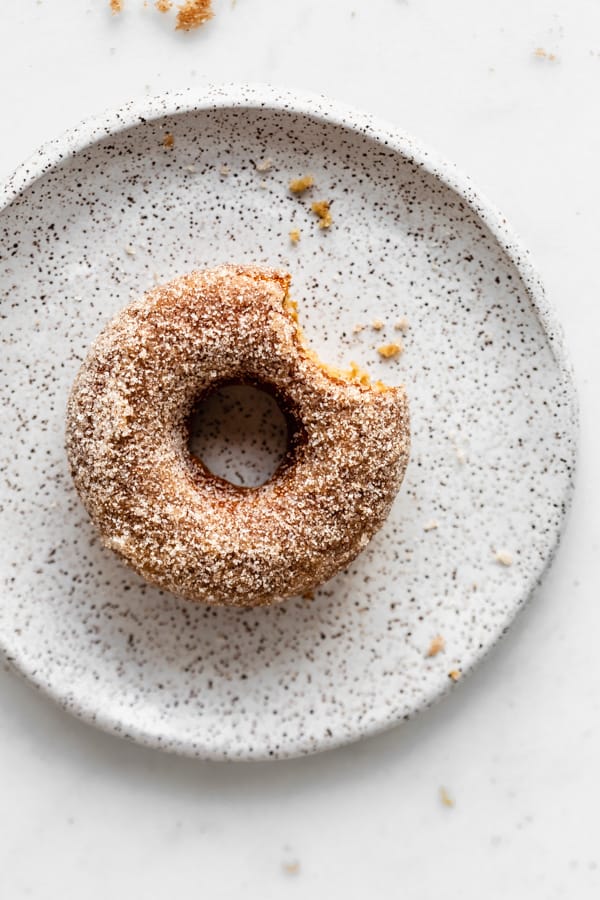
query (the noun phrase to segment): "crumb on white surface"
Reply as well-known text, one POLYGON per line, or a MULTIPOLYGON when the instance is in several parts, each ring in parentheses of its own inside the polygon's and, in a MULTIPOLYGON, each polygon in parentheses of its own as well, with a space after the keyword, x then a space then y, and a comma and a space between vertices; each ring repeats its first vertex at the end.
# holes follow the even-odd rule
POLYGON ((212 0, 189 0, 178 7, 176 23, 176 30, 190 31, 200 27, 210 20, 214 15, 211 6, 212 0))
POLYGON ((300 241, 301 235, 301 231, 298 229, 292 229, 289 233, 290 242, 295 245, 300 241))
POLYGON ((131 244, 124 246, 124 250, 127 255, 131 257, 135 257, 136 255, 136 250, 131 244))
POLYGON ((437 529, 439 526, 438 520, 432 519, 426 522, 423 527, 424 532, 428 532, 437 529))
POLYGON ((439 797, 441 802, 443 806, 450 808, 455 807, 455 802, 445 787, 441 786, 439 789, 439 797))
POLYGON ((283 870, 286 875, 298 875, 300 870, 300 863, 295 860, 293 861, 288 861, 283 863, 282 866, 283 870))
POLYGON ((449 671, 448 676, 453 682, 457 682, 461 677, 462 673, 459 669, 454 669, 449 671))
POLYGON ((230 166, 224 163, 219 168, 220 175, 225 177, 229 175, 230 173, 230 166))
POLYGON ((197 168, 196 165, 192 164, 187 164, 189 165, 184 166, 184 171, 185 171, 192 174, 197 172, 197 168))
POLYGON ((537 47, 533 52, 533 56, 538 59, 542 59, 547 60, 552 62, 557 61, 557 57, 554 53, 546 51, 543 47, 537 47))
POLYGON ((353 333, 357 334, 363 331, 365 327, 365 325, 361 323, 355 323, 352 329, 353 333))
POLYGON ((406 317, 402 317, 394 323, 394 329, 403 333, 406 333, 409 327, 408 321, 406 317))

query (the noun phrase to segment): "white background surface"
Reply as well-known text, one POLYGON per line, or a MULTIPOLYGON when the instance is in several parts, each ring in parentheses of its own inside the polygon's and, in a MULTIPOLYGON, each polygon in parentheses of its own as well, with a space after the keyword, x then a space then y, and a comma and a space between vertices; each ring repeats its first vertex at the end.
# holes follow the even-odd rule
POLYGON ((121 18, 110 18, 107 0, 22 0, 0 6, 0 94, 2 113, 0 179, 41 143, 90 114, 140 95, 222 80, 256 80, 325 93, 384 117, 458 164, 506 215, 531 251, 561 317, 576 366, 582 410, 581 451, 576 498, 562 547, 542 590, 492 656, 442 704, 388 734, 320 757, 270 764, 208 764, 169 757, 119 741, 68 717, 14 676, 0 669, 0 897, 5 898, 156 898, 174 895, 196 898, 379 897, 539 900, 600 897, 600 843, 597 823, 600 804, 600 609, 597 572, 600 549, 598 456, 600 452, 597 388, 600 372, 599 224, 600 192, 600 7, 597 0, 509 0, 503 4, 433 0, 303 0, 215 0, 216 19, 195 35, 174 34, 171 21, 131 0, 121 18), (452 809, 441 805, 438 790, 443 784, 456 802, 452 809), (555 61, 533 57, 537 46, 557 55, 555 61), (285 865, 298 862, 298 874, 286 873, 285 865))

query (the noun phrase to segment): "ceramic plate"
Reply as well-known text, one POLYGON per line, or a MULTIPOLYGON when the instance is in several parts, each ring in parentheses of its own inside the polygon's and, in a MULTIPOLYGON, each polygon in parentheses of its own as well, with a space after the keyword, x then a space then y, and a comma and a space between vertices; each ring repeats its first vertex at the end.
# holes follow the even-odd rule
MULTIPOLYGON (((3 421, 0 639, 8 659, 28 678, 73 713, 117 734, 180 753, 215 758, 285 757, 326 749, 388 727, 428 705, 463 678, 505 630, 542 575, 556 547, 571 491, 576 439, 574 390, 559 328, 532 269, 508 228, 462 177, 400 134, 338 105, 256 87, 226 87, 204 93, 164 96, 85 124, 42 149, 10 179, 0 204, 0 272, 3 351, 0 362, 3 421), (288 268, 306 335, 323 360, 338 365, 353 360, 389 383, 405 382, 411 403, 413 444, 406 480, 386 525, 352 566, 321 588, 313 600, 298 598, 270 610, 242 611, 195 607, 147 586, 100 545, 70 482, 63 446, 65 402, 75 372, 92 339, 119 308, 157 282, 191 269, 228 261, 288 268), (334 225, 321 231, 309 203, 330 200, 334 225), (288 182, 310 172, 316 187, 300 198, 290 195, 288 182), (399 359, 382 360, 376 347, 401 338, 405 348, 399 359), (427 655, 435 637, 443 637, 444 650, 427 655), (403 316, 409 325, 405 334, 393 327, 403 316), (292 228, 302 232, 297 246, 288 239, 292 228)), ((234 390, 204 410, 203 453, 233 479, 254 484, 275 463, 283 435, 273 410, 234 390)))

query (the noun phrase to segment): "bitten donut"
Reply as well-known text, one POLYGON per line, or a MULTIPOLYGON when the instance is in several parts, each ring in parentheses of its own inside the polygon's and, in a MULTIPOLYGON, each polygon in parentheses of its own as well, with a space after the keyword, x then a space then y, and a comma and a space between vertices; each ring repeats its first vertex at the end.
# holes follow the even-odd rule
POLYGON ((108 324, 92 346, 76 377, 67 406, 66 445, 74 484, 103 541, 147 581, 191 601, 246 607, 270 604, 289 596, 306 593, 341 570, 361 551, 384 522, 403 478, 409 454, 409 419, 404 389, 371 382, 355 366, 346 372, 322 365, 307 347, 289 294, 290 276, 281 271, 251 267, 222 266, 176 278, 127 306, 108 324), (211 390, 228 383, 248 383, 272 391, 289 421, 287 456, 270 480, 257 488, 237 487, 211 473, 188 449, 188 423, 196 403, 211 390))

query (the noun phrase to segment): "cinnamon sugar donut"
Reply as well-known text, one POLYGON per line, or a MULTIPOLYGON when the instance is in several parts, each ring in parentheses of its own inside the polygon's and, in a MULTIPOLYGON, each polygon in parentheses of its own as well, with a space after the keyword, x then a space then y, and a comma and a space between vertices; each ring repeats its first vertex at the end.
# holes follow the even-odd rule
POLYGON ((127 306, 108 324, 92 346, 74 382, 67 409, 66 445, 74 484, 103 541, 147 581, 189 600, 243 607, 269 604, 310 590, 349 564, 384 522, 403 478, 409 451, 408 411, 404 390, 371 383, 355 366, 348 373, 322 365, 306 346, 289 293, 290 276, 284 272, 250 267, 223 266, 178 277, 127 306), (188 421, 196 402, 211 389, 229 383, 249 383, 272 391, 289 420, 289 440, 285 459, 270 480, 257 488, 238 487, 213 475, 188 449, 188 421))

